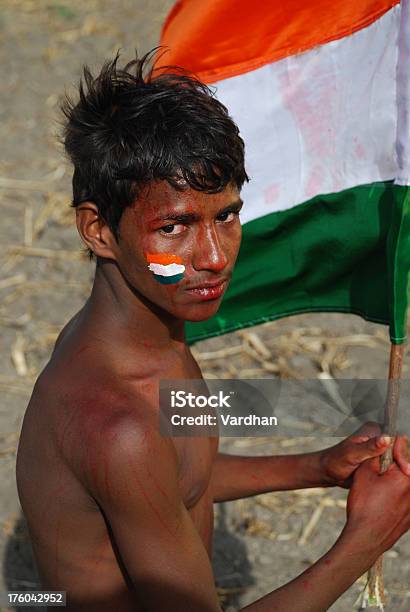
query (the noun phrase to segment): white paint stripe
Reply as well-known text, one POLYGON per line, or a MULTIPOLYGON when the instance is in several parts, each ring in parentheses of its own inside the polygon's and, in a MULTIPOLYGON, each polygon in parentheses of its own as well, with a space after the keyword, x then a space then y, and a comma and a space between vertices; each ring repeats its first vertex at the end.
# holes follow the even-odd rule
POLYGON ((154 273, 158 275, 167 277, 179 274, 184 273, 185 269, 185 265, 173 263, 165 265, 154 263, 150 263, 148 267, 154 273))
POLYGON ((254 71, 217 83, 217 96, 227 107, 232 117, 238 124, 246 146, 246 166, 252 182, 244 186, 242 194, 245 204, 241 218, 244 223, 272 212, 288 209, 317 195, 336 192, 358 185, 396 178, 397 171, 395 144, 397 116, 395 84, 398 51, 397 40, 401 9, 397 5, 368 27, 340 40, 315 48, 308 52, 278 61, 254 71))

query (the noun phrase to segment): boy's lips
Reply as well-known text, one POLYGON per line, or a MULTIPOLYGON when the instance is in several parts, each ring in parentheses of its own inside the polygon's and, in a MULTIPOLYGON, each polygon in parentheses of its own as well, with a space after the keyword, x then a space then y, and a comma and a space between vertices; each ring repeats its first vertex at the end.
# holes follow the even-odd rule
POLYGON ((221 277, 223 278, 214 279, 211 281, 206 281, 199 283, 198 284, 185 287, 185 289, 191 290, 196 289, 211 288, 219 285, 227 281, 227 277, 221 277))
POLYGON ((202 300, 207 300, 216 299, 222 296, 225 290, 228 283, 228 279, 226 278, 205 282, 194 286, 185 287, 185 290, 192 295, 194 295, 202 300))

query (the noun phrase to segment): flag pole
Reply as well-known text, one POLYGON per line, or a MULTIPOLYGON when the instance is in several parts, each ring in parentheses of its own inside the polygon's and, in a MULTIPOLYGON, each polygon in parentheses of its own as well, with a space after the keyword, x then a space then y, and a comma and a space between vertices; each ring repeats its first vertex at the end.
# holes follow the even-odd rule
MULTIPOLYGON (((388 383, 385 405, 384 416, 383 433, 394 438, 397 433, 397 417, 400 394, 400 388, 402 368, 404 352, 404 344, 395 344, 391 343, 388 383)), ((367 582, 363 596, 361 608, 365 608, 368 606, 375 606, 382 610, 384 609, 385 597, 383 575, 383 556, 380 556, 367 573, 367 582)), ((380 473, 385 473, 393 461, 392 444, 383 455, 380 460, 380 473)))

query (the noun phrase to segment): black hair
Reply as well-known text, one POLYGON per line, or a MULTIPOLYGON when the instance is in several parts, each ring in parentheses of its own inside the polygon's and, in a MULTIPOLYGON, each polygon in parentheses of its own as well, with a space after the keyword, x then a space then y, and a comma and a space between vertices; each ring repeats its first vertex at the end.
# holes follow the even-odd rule
POLYGON ((248 179, 244 165, 244 144, 237 128, 224 105, 215 98, 212 91, 192 75, 178 67, 155 68, 155 59, 158 49, 154 49, 140 59, 136 58, 121 69, 118 65, 119 55, 104 64, 99 75, 94 77, 86 65, 83 71, 83 77, 79 85, 79 100, 75 104, 67 95, 62 105, 62 110, 65 117, 63 137, 64 146, 74 166, 72 207, 76 207, 83 201, 93 201, 97 206, 100 214, 118 240, 118 226, 123 210, 137 200, 140 188, 154 180, 165 180, 177 189, 181 189, 181 183, 196 190, 212 193, 221 192, 229 183, 235 183, 239 190, 248 179))

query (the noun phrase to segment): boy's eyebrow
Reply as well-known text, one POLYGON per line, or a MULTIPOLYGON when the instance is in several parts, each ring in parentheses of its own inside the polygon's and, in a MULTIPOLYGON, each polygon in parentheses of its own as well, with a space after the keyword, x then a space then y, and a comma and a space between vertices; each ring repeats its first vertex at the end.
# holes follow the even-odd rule
MULTIPOLYGON (((156 218, 155 221, 167 221, 169 220, 182 223, 186 223, 198 221, 200 220, 200 215, 194 212, 190 213, 182 213, 184 214, 174 213, 170 212, 169 214, 162 216, 156 218)), ((243 205, 243 201, 239 199, 224 207, 218 211, 216 216, 230 211, 235 212, 239 211, 243 205)))

